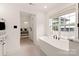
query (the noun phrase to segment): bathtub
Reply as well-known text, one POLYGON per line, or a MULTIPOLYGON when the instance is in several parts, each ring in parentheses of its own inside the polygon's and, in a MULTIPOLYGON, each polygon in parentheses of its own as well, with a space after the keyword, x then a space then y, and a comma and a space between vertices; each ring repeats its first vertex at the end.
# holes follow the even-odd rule
MULTIPOLYGON (((63 39, 58 40, 54 39, 52 38, 54 37, 48 36, 43 36, 38 39, 42 41, 43 41, 50 45, 51 46, 53 46, 57 48, 65 51, 69 51, 69 40, 63 39)), ((42 48, 44 45, 42 46, 41 44, 42 48)))

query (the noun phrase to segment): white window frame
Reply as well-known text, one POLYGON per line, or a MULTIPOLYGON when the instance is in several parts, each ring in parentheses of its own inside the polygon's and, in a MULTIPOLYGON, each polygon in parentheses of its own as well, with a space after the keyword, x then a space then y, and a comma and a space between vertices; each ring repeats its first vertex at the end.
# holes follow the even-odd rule
MULTIPOLYGON (((74 12, 76 12, 76 18, 75 27, 75 31, 74 29, 75 33, 74 34, 75 38, 73 39, 78 39, 76 38, 78 35, 77 34, 78 31, 77 28, 78 30, 77 26, 77 22, 78 18, 77 20, 78 14, 77 16, 78 9, 76 9, 77 6, 74 7, 70 7, 68 10, 67 8, 63 11, 64 10, 60 10, 59 12, 52 14, 54 15, 50 17, 51 20, 54 16, 57 17, 55 16, 60 16, 66 14, 74 12), (64 12, 66 13, 63 13, 64 12), (77 35, 77 36, 76 36, 76 35, 77 35)), ((57 34, 59 36, 60 36, 60 29, 58 32, 56 31, 56 34, 55 33, 54 35, 54 31, 53 34, 50 36, 52 36, 57 34)), ((59 24, 59 26, 60 26, 60 25, 59 24)))

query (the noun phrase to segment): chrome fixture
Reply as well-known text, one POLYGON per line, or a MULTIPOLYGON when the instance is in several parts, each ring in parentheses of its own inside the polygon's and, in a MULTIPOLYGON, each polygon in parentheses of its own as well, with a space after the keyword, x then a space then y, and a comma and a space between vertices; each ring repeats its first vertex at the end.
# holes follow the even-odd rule
POLYGON ((56 35, 54 35, 53 38, 57 40, 61 40, 59 39, 61 38, 56 35))

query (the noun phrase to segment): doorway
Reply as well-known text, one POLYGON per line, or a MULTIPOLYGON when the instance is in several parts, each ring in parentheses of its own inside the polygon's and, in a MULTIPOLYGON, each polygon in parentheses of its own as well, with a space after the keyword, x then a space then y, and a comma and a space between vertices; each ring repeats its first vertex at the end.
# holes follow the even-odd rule
POLYGON ((34 44, 34 40, 35 34, 34 36, 35 32, 35 29, 34 31, 35 27, 35 22, 34 18, 35 20, 35 15, 29 13, 23 12, 21 12, 20 15, 20 25, 21 23, 20 32, 20 45, 21 49, 19 53, 20 54, 15 53, 18 55, 22 54, 20 55, 23 56, 21 55, 25 56, 23 55, 30 56, 35 56, 46 55, 40 50, 41 49, 34 44), (20 52, 21 52, 22 53, 20 53, 20 52))
POLYGON ((33 42, 33 21, 32 14, 24 12, 21 12, 20 15, 20 22, 21 26, 20 31, 20 43, 21 45, 25 43, 23 42, 27 43, 25 42, 29 41, 33 42))

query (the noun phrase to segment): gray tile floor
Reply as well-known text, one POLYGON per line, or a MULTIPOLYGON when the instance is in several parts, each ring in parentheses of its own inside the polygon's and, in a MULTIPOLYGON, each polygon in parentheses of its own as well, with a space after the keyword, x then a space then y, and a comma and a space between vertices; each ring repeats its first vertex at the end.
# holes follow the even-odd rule
MULTIPOLYGON (((46 54, 41 50, 40 49, 40 48, 35 45, 32 40, 27 37, 21 37, 20 44, 20 49, 16 50, 17 51, 13 52, 7 56, 46 56, 46 54)), ((79 43, 73 42, 71 42, 69 43, 70 47, 71 50, 69 52, 65 51, 62 51, 52 46, 53 48, 52 53, 54 54, 49 56, 79 56, 79 43), (58 51, 55 51, 56 50, 58 51)))
POLYGON ((20 46, 20 49, 17 50, 9 55, 10 56, 45 56, 45 53, 40 50, 40 48, 39 48, 35 45, 34 45, 32 40, 27 37, 21 37, 20 44, 21 48, 20 46))

